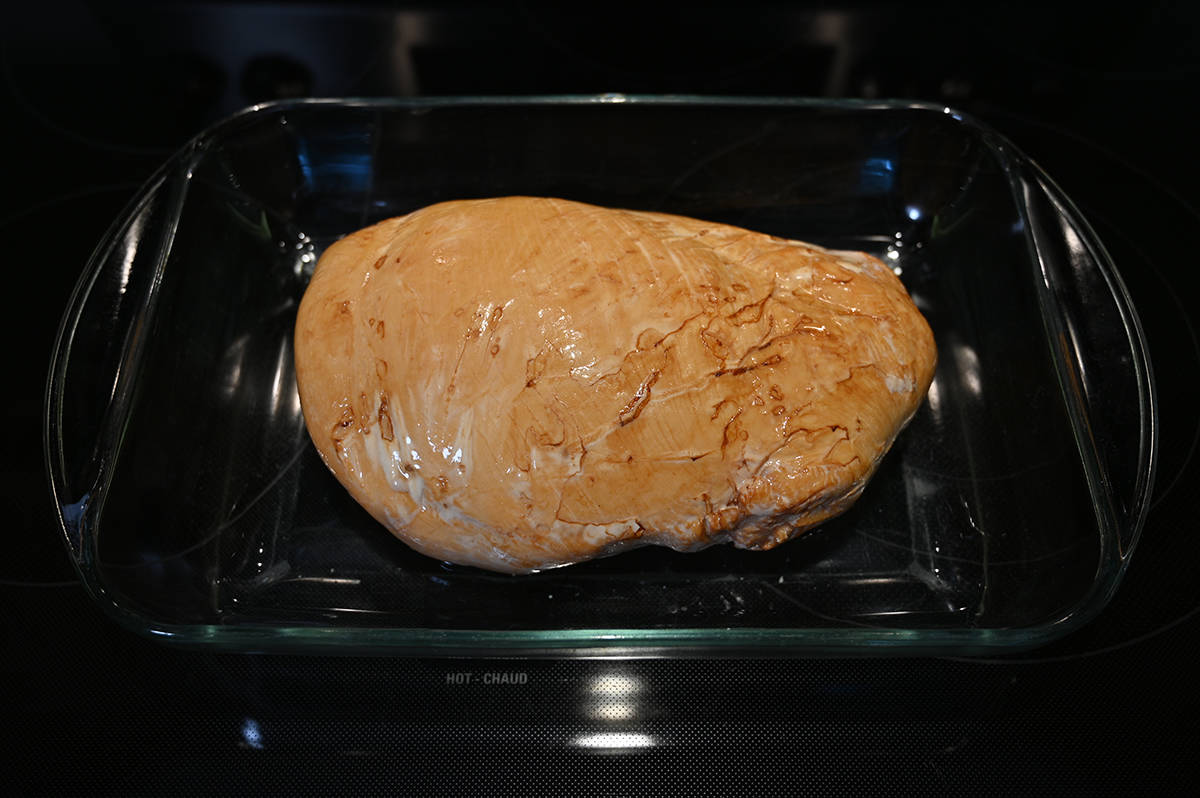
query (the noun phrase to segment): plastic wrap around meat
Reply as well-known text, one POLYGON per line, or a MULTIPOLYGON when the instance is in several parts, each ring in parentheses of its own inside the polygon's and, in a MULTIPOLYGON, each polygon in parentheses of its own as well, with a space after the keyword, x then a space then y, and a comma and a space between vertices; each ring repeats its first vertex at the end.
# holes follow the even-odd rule
POLYGON ((295 337, 296 371, 306 423, 323 460, 359 503, 404 542, 435 558, 499 571, 526 572, 583 561, 631 546, 658 544, 687 552, 725 541, 749 549, 768 549, 849 508, 925 395, 937 360, 932 333, 897 277, 880 260, 676 215, 608 209, 556 199, 512 197, 441 203, 361 230, 331 246, 322 257, 300 308, 295 337))

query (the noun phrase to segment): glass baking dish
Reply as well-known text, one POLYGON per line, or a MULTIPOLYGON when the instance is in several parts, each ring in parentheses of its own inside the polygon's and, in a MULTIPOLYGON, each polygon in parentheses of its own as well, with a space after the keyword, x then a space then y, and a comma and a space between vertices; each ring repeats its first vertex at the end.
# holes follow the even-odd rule
POLYGON ((548 98, 294 101, 253 107, 197 136, 149 181, 96 250, 69 304, 53 354, 45 431, 47 463, 66 543, 88 590, 112 616, 131 628, 172 641, 241 650, 381 651, 426 655, 692 655, 972 653, 1033 647, 1062 635, 1097 615, 1117 587, 1142 527, 1155 470, 1156 410, 1146 345, 1130 299, 1105 251, 1074 207, 1042 172, 996 132, 948 108, 918 103, 605 96, 548 98), (691 555, 650 548, 532 576, 505 576, 432 561, 394 539, 353 502, 322 464, 303 427, 292 362, 292 329, 298 302, 322 249, 348 232, 439 200, 516 194, 554 196, 610 206, 672 212, 835 247, 866 250, 893 264, 935 332, 940 362, 927 398, 852 511, 793 542, 765 554, 718 547, 691 555))

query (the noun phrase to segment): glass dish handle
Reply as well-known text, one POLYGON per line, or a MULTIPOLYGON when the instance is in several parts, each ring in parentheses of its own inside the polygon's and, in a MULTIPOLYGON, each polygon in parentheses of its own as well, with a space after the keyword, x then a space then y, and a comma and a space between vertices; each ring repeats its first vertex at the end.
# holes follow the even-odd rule
POLYGON ((1110 525, 1118 548, 1102 560, 1123 567, 1136 544, 1149 504, 1156 462, 1158 424, 1152 371, 1145 336, 1128 292, 1106 250, 1080 212, 1050 178, 1030 164, 1021 168, 1016 180, 1028 221, 1027 237, 1034 254, 1035 281, 1043 319, 1065 400, 1068 404, 1099 522, 1110 525))
POLYGON ((97 536, 87 531, 99 516, 113 472, 136 386, 137 367, 152 331, 157 292, 170 252, 189 177, 186 164, 177 159, 154 176, 133 200, 96 249, 73 292, 53 347, 46 398, 45 459, 67 546, 85 580, 96 554, 97 536))

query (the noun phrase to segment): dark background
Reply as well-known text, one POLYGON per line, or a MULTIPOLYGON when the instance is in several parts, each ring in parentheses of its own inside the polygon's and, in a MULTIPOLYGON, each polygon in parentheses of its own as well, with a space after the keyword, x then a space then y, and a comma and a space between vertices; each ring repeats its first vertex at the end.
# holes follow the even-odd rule
POLYGON ((8 734, 0 749, 0 786, 18 794, 326 792, 651 794, 756 791, 1107 794, 1194 793, 1200 737, 1198 538, 1195 519, 1200 355, 1194 325, 1200 220, 1194 108, 1200 98, 1200 3, 1146 2, 1090 8, 1002 3, 610 3, 571 12, 550 5, 465 3, 24 3, 0 10, 0 233, 6 269, 4 359, 15 376, 1 394, 10 428, 2 463, 5 543, 0 559, 0 693, 8 734), (72 286, 96 243, 144 179, 191 135, 246 104, 279 97, 586 93, 605 92, 913 98, 946 102, 997 127, 1050 173, 1080 206, 1112 254, 1143 318, 1160 389, 1161 449, 1153 509, 1124 584, 1109 608, 1089 626, 1044 650, 992 660, 600 660, 499 662, 235 655, 172 649, 125 632, 101 615, 78 585, 59 537, 41 460, 42 395, 51 343, 72 286), (448 672, 526 672, 521 685, 451 685, 448 672), (620 733, 615 748, 590 748, 598 733, 620 733))

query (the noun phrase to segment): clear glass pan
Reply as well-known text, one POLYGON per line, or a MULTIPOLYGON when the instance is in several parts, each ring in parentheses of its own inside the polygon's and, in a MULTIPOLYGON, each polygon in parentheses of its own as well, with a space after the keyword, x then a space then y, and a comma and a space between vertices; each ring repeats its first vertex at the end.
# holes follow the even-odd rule
POLYGON ((55 348, 47 397, 46 457, 66 543, 90 593, 129 628, 178 642, 242 650, 384 651, 408 654, 715 655, 981 652, 1031 647, 1056 638, 1096 616, 1116 588, 1142 527, 1153 479, 1157 428, 1151 371, 1139 322, 1113 265, 1080 214, 1042 172, 996 132, 947 108, 913 103, 608 96, 598 97, 285 102, 252 108, 199 135, 156 174, 100 243, 69 304, 55 348), (297 304, 322 248, 354 229, 440 200, 512 194, 556 196, 610 206, 667 211, 837 247, 867 250, 894 264, 936 333, 940 365, 926 400, 853 510, 796 541, 764 554, 719 547, 692 555, 651 548, 532 576, 510 577, 435 562, 405 548, 358 508, 320 462, 302 424, 290 342, 297 304))

